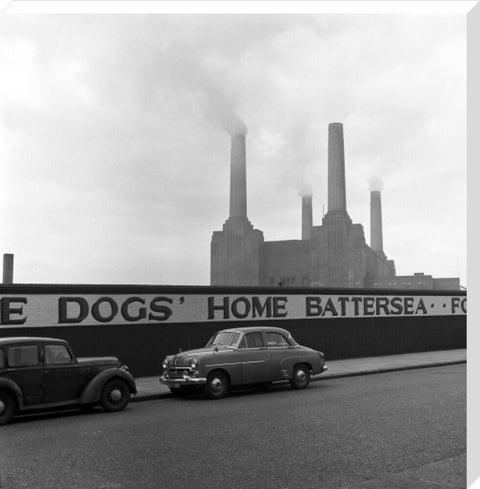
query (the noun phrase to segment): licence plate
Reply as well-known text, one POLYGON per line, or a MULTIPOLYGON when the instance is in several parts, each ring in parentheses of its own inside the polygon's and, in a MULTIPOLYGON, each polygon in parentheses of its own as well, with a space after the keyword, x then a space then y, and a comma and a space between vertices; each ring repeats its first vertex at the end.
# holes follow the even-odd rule
POLYGON ((171 388, 180 388, 180 383, 178 382, 169 381, 167 384, 168 387, 171 388))

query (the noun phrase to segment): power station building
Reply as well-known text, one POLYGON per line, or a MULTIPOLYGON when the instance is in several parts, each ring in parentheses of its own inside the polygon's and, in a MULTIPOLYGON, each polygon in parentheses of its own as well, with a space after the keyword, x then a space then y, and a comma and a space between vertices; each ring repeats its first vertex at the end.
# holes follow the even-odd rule
POLYGON ((312 220, 312 196, 302 196, 302 239, 275 241, 265 241, 262 231, 254 228, 247 216, 246 175, 246 151, 244 134, 233 135, 231 141, 230 196, 230 214, 221 231, 214 231, 211 243, 211 285, 291 286, 412 289, 442 289, 459 290, 459 278, 437 279, 419 272, 411 276, 397 276, 394 261, 388 259, 383 250, 381 191, 372 191, 370 195, 371 215, 370 246, 366 243, 363 226, 353 222, 348 214, 346 204, 345 165, 343 127, 342 123, 330 123, 328 130, 328 211, 323 217, 321 225, 315 226, 312 220))

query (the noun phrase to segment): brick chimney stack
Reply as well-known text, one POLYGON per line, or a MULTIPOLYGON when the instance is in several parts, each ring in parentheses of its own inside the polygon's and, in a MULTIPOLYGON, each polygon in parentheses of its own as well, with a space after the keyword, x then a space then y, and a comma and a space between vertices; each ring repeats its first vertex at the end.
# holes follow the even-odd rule
POLYGON ((231 136, 231 162, 230 185, 230 217, 247 217, 246 181, 246 152, 245 135, 241 134, 231 136))
POLYGON ((302 197, 302 240, 306 240, 310 239, 313 222, 312 203, 312 195, 306 195, 302 197))
POLYGON ((339 211, 346 212, 346 195, 345 172, 344 142, 343 131, 343 125, 340 123, 329 123, 328 140, 328 212, 335 211, 339 211))
POLYGON ((3 284, 12 284, 13 282, 14 257, 14 255, 12 254, 4 254, 3 257, 3 284))
POLYGON ((370 221, 370 245, 373 250, 377 252, 383 252, 383 241, 382 220, 381 197, 381 191, 375 190, 371 191, 370 210, 371 208, 370 221))

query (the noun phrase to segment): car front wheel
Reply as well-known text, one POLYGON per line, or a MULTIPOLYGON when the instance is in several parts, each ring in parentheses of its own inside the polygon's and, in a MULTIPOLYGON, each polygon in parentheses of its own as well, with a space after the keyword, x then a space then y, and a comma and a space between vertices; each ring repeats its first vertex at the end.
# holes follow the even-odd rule
POLYGON ((0 390, 0 425, 3 425, 9 423, 15 414, 17 406, 15 396, 14 398, 13 394, 5 390, 0 390))
POLYGON ((306 365, 302 364, 294 366, 292 377, 290 381, 291 385, 292 385, 293 389, 304 389, 308 387, 310 380, 310 370, 306 365))
POLYGON ((227 377, 223 372, 219 371, 215 371, 210 373, 207 379, 207 382, 205 386, 205 394, 208 398, 213 399, 219 399, 223 397, 227 394, 229 386, 229 381, 227 377))
POLYGON ((101 404, 104 410, 111 412, 123 410, 129 403, 131 392, 129 385, 123 379, 115 378, 110 380, 104 385, 101 396, 101 404))

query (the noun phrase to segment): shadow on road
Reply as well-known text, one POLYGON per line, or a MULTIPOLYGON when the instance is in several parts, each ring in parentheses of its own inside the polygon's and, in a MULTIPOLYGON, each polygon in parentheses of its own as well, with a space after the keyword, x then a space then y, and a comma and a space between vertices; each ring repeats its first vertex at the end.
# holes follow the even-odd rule
MULTIPOLYGON (((267 386, 232 387, 227 394, 226 399, 232 398, 249 397, 267 395, 272 396, 289 391, 295 396, 299 393, 293 389, 288 382, 283 382, 267 386)), ((167 394, 162 399, 171 399, 181 401, 195 401, 212 402, 212 400, 208 398, 203 394, 203 390, 199 386, 198 390, 181 396, 171 395, 167 394)), ((333 385, 321 384, 316 382, 311 384, 306 390, 315 389, 321 389, 323 390, 333 388, 333 385)), ((221 402, 221 400, 217 400, 216 402, 221 402)))

